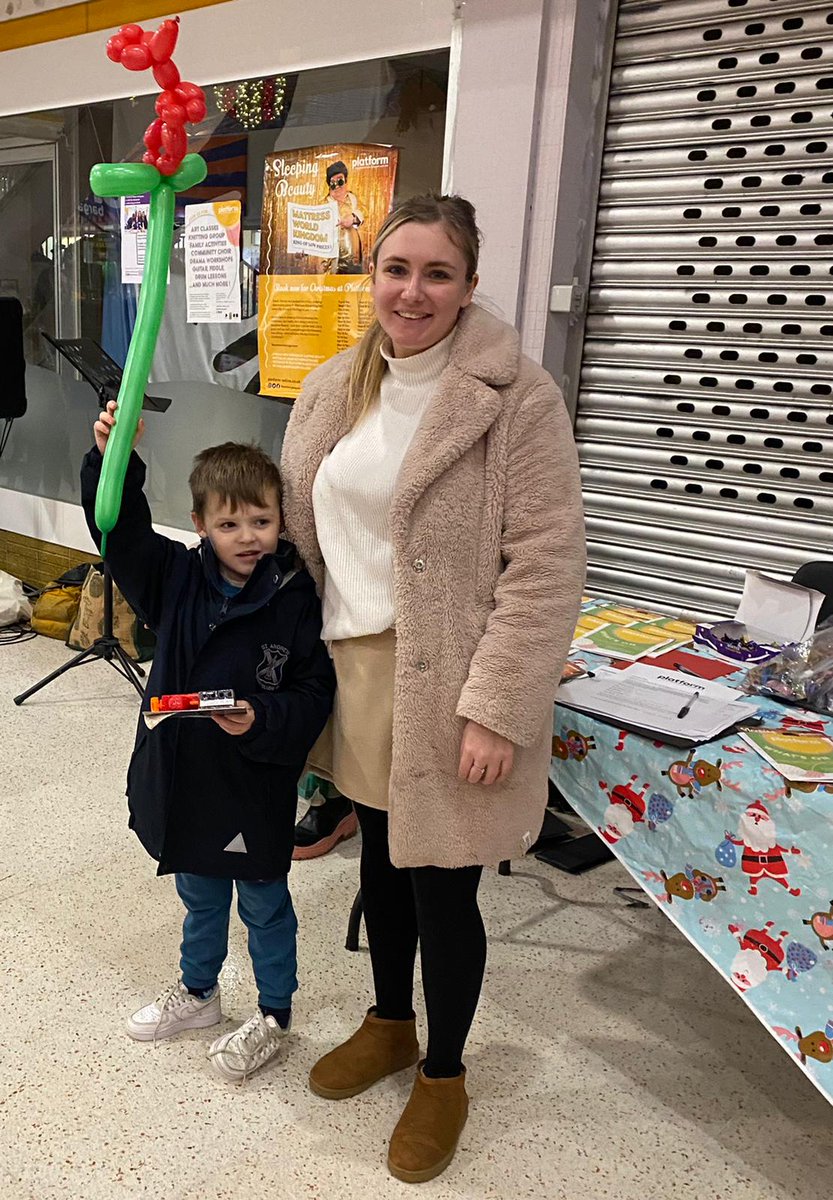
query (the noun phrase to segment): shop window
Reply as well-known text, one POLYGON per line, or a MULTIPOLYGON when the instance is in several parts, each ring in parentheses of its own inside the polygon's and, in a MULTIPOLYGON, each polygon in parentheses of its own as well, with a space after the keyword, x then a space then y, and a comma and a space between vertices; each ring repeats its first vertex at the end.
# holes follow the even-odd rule
MULTIPOLYGON (((289 409, 260 393, 257 335, 264 163, 269 154, 347 143, 398 148, 394 201, 441 186, 449 55, 445 50, 206 85, 208 112, 205 122, 189 129, 189 147, 206 157, 209 173, 203 185, 178 197, 168 294, 148 391, 172 400, 164 419, 168 432, 150 422, 146 437, 151 491, 157 485, 156 519, 180 524, 189 507, 185 486, 191 458, 205 436, 257 438, 276 450, 289 409), (240 201, 240 320, 196 324, 186 321, 184 206, 223 199, 240 201), (171 434, 187 420, 188 426, 199 430, 196 443, 171 434), (162 485, 176 479, 178 490, 162 485)), ((120 202, 92 195, 88 176, 95 163, 141 160, 144 131, 154 118, 154 94, 41 112, 0 117, 0 295, 17 295, 23 304, 30 415, 20 422, 0 470, 0 487, 78 502, 78 447, 88 444, 96 397, 67 364, 59 362, 48 338, 93 338, 122 366, 136 315, 139 286, 122 282, 123 221, 120 202), (84 430, 74 426, 84 412, 84 430)), ((359 239, 365 268, 371 239, 359 239)))
MULTIPOLYGON (((161 367, 168 349, 182 379, 203 379, 237 388, 240 379, 212 369, 204 337, 185 323, 182 287, 184 276, 183 210, 188 203, 234 198, 242 204, 241 279, 243 324, 256 318, 263 174, 266 155, 278 150, 344 142, 397 145, 400 150, 399 194, 406 195, 440 185, 448 55, 437 53, 217 84, 205 88, 209 109, 206 120, 192 132, 188 147, 204 155, 210 171, 203 185, 178 197, 171 284, 156 366, 161 367)), ((155 94, 42 114, 0 119, 0 206, 5 210, 0 237, 0 293, 19 293, 27 316, 27 361, 42 363, 50 357, 36 343, 40 326, 57 336, 87 335, 101 341, 112 356, 122 363, 134 315, 136 287, 120 283, 121 236, 119 204, 90 194, 89 170, 96 161, 131 161, 141 159, 143 131, 154 117, 155 94), (17 162, 15 135, 23 123, 32 131, 43 125, 51 137, 42 145, 43 162, 17 162), (65 281, 63 303, 55 305, 55 279, 65 281), (56 170, 53 164, 58 147, 64 147, 56 170), (56 186, 65 192, 62 204, 55 195, 56 186), (74 192, 76 204, 65 202, 74 192)))

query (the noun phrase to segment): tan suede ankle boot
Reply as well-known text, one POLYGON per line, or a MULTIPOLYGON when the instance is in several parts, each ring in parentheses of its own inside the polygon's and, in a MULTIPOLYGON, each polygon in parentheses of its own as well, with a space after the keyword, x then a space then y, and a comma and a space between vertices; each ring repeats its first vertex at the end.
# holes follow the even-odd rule
POLYGON ((359 1029, 344 1043, 321 1058, 312 1068, 309 1078, 310 1089, 316 1094, 328 1099, 342 1099, 357 1095, 385 1077, 415 1064, 419 1058, 419 1049, 415 1027, 415 1017, 408 1020, 390 1020, 377 1018, 371 1007, 359 1029))
POLYGON ((465 1068, 457 1077, 433 1079, 425 1076, 420 1062, 411 1096, 392 1135, 389 1149, 388 1168, 392 1175, 405 1182, 425 1182, 439 1175, 452 1162, 468 1113, 468 1099, 465 1087, 465 1068))

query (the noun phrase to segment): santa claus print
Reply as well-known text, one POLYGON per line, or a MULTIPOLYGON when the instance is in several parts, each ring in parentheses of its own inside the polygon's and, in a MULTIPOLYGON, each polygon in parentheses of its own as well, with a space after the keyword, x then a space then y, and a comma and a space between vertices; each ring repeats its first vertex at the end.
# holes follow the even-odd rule
POLYGON ((741 866, 748 878, 750 895, 757 895, 759 882, 767 878, 786 888, 793 897, 801 894, 801 888, 789 886, 789 869, 784 857, 787 853, 799 855, 801 850, 794 846, 786 847, 779 845, 774 822, 762 801, 758 800, 748 806, 740 819, 737 837, 728 837, 733 844, 742 848, 741 866))
POLYGON ((644 821, 647 806, 646 795, 649 786, 646 782, 638 791, 634 788, 638 777, 634 774, 627 783, 616 785, 611 790, 605 781, 599 781, 599 787, 609 795, 610 801, 604 813, 604 825, 597 827, 597 832, 611 846, 634 832, 636 826, 644 821))
POLYGON ((738 939, 739 949, 731 964, 731 980, 740 992, 745 992, 763 983, 770 971, 782 972, 785 955, 782 943, 788 931, 782 930, 777 938, 772 933, 773 921, 768 921, 762 929, 743 930, 736 924, 729 925, 729 932, 738 939))

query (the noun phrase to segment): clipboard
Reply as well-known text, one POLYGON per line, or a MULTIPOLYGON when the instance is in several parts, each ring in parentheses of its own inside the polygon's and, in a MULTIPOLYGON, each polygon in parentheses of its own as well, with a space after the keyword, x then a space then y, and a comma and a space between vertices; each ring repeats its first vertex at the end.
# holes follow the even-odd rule
POLYGON ((761 724, 762 718, 739 713, 737 721, 728 724, 720 732, 712 734, 709 738, 690 738, 680 734, 670 734, 651 729, 644 726, 595 713, 590 713, 583 709, 575 708, 557 699, 556 706, 561 705, 564 709, 579 712, 613 728, 633 733, 652 741, 679 748, 689 749, 724 736, 731 731, 757 728, 761 724))
POLYGON ((747 724, 756 716, 760 705, 746 697, 738 689, 681 675, 645 664, 636 664, 623 673, 610 668, 599 668, 591 679, 577 679, 559 686, 556 703, 585 713, 605 723, 637 733, 649 739, 673 745, 690 746, 707 743, 740 724, 747 724))

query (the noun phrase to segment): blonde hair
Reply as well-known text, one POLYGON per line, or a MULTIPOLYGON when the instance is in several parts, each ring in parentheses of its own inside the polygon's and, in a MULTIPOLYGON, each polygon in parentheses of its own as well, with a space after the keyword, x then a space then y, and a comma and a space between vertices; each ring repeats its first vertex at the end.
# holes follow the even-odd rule
MULTIPOLYGON (((383 242, 399 228, 411 222, 428 225, 441 224, 448 237, 460 251, 466 263, 466 280, 471 282, 477 271, 481 235, 476 223, 475 209, 470 202, 457 195, 442 195, 432 192, 405 200, 390 213, 382 225, 372 247, 371 258, 375 269, 383 242)), ((380 351, 386 335, 378 319, 374 318, 358 345, 351 365, 347 405, 351 427, 357 425, 377 399, 386 365, 380 351)))
POLYGON ((255 444, 228 442, 203 450, 195 458, 189 481, 192 497, 193 511, 202 519, 210 495, 216 495, 221 505, 228 503, 234 513, 241 504, 263 508, 268 504, 268 489, 275 489, 278 506, 281 502, 281 481, 278 467, 266 452, 255 444))

